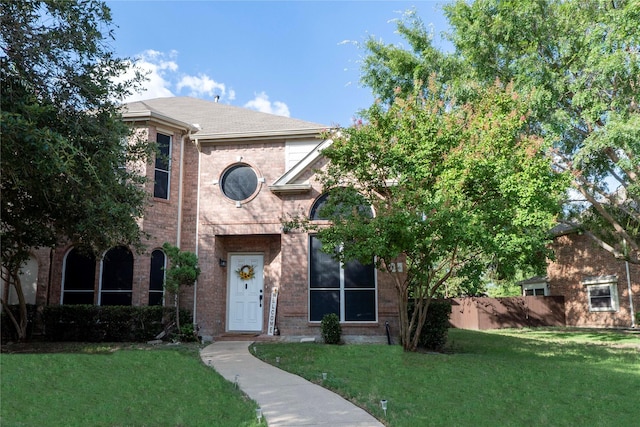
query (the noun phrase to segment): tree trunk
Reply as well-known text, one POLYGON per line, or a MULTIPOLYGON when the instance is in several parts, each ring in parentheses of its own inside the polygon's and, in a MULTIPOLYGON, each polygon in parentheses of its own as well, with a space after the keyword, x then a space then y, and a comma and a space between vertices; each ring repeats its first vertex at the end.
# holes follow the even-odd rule
POLYGON ((180 335, 181 331, 180 321, 179 316, 180 315, 179 310, 179 294, 178 296, 179 289, 174 295, 174 301, 176 312, 176 320, 177 334, 180 335))
POLYGON ((28 318, 27 313, 26 302, 20 280, 19 271, 8 271, 4 270, 8 273, 5 282, 9 290, 13 286, 16 291, 16 294, 18 298, 19 312, 19 318, 16 318, 10 308, 8 303, 3 298, 1 301, 3 307, 16 331, 18 341, 23 342, 27 341, 28 318))

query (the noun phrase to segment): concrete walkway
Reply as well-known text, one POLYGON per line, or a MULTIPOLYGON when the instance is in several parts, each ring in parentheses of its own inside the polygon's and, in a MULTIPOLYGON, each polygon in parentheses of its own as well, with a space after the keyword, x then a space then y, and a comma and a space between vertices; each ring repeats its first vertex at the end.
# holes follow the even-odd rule
POLYGON ((201 357, 205 364, 210 365, 228 381, 234 382, 237 374, 239 387, 262 407, 263 415, 270 427, 287 426, 325 426, 382 427, 383 425, 367 412, 330 391, 301 378, 263 362, 249 353, 250 342, 222 341, 211 344, 201 350, 201 357))

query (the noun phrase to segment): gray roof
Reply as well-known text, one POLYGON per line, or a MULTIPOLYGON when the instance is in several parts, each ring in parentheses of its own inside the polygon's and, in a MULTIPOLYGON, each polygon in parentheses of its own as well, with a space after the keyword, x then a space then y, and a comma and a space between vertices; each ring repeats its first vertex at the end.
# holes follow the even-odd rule
POLYGON ((193 137, 207 139, 244 138, 254 136, 308 135, 319 132, 329 127, 324 125, 292 118, 259 112, 252 110, 204 100, 191 97, 168 97, 132 102, 124 105, 123 118, 128 119, 151 117, 163 117, 174 123, 186 125, 194 131, 198 129, 193 137))
POLYGON ((548 282, 548 277, 546 276, 535 276, 528 279, 517 282, 518 285, 523 286, 521 285, 532 284, 537 284, 544 283, 548 282))

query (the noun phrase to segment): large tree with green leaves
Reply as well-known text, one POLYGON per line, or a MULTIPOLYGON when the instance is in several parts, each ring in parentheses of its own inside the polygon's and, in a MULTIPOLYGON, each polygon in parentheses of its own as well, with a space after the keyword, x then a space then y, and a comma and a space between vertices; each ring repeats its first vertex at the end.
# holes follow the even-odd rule
POLYGON ((330 226, 304 224, 316 231, 324 247, 345 263, 354 259, 368 264, 374 258, 378 268, 389 273, 394 279, 400 318, 400 336, 404 350, 415 351, 431 300, 454 280, 471 293, 480 286, 483 274, 489 269, 503 277, 512 276, 517 269, 543 267, 547 254, 548 232, 559 210, 559 197, 564 190, 563 175, 553 173, 548 159, 543 155, 544 141, 530 133, 526 102, 498 81, 489 88, 469 87, 467 102, 460 103, 431 79, 431 90, 397 98, 387 107, 377 103, 364 113, 364 121, 330 135, 334 142, 322 153, 330 162, 319 176, 329 196, 320 213, 331 220, 330 226), (395 266, 399 259, 406 261, 406 270, 401 274, 395 266), (371 205, 375 214, 353 206, 371 205))
POLYGON ((556 170, 570 173, 574 191, 568 194, 565 221, 582 228, 595 242, 615 256, 640 264, 640 209, 639 157, 640 151, 640 0, 525 0, 514 2, 493 0, 457 1, 443 6, 452 28, 450 39, 456 49, 450 53, 436 49, 424 24, 414 13, 408 13, 398 24, 398 29, 409 44, 409 48, 387 44, 372 38, 367 41, 362 81, 387 103, 392 102, 395 90, 411 94, 414 79, 425 81, 433 73, 437 74, 439 84, 450 88, 463 100, 469 81, 490 86, 496 79, 513 83, 516 91, 529 96, 531 113, 538 134, 553 143, 546 153, 553 159, 556 170))
POLYGON ((117 244, 140 245, 144 236, 136 221, 142 216, 147 197, 143 187, 144 178, 127 166, 146 159, 151 146, 144 140, 128 142, 129 128, 120 120, 119 103, 140 81, 140 77, 122 83, 117 78, 127 69, 128 61, 114 57, 109 42, 112 36, 110 11, 102 1, 94 0, 52 1, 6 1, 0 3, 1 125, 1 216, 0 220, 2 275, 5 284, 15 288, 21 307, 21 316, 15 317, 7 310, 21 340, 25 338, 27 318, 19 271, 33 248, 54 247, 64 238, 95 250, 101 250, 117 244))

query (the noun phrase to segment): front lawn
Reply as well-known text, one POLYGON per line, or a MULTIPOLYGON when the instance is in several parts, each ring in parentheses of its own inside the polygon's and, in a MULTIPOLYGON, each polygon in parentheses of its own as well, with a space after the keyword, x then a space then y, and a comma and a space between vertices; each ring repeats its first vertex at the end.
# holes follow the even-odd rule
POLYGON ((640 336, 613 331, 575 331, 566 329, 510 330, 482 332, 451 329, 449 337, 449 354, 404 353, 400 346, 372 345, 354 345, 332 346, 321 344, 256 344, 258 357, 275 365, 278 356, 280 367, 334 390, 362 407, 390 426, 627 426, 638 425, 640 418, 640 336), (386 418, 380 406, 380 399, 389 400, 386 418), (322 380, 322 372, 327 373, 327 380, 322 380))
MULTIPOLYGON (((450 333, 448 354, 404 353, 400 346, 261 343, 253 345, 261 359, 335 390, 360 405, 390 426, 636 426, 640 417, 640 335, 606 331, 551 329, 476 332, 453 329, 450 333), (388 399, 387 416, 380 407, 380 399, 388 399)), ((0 357, 0 426, 255 426, 255 403, 201 362, 196 345, 148 347, 143 345, 61 343, 53 348, 56 352, 36 348, 27 354, 3 353, 0 357)), ((15 344, 2 350, 16 350, 15 344)))
MULTIPOLYGON (((47 353, 49 346, 35 347, 36 353, 4 353, 0 355, 1 382, 0 389, 0 425, 5 426, 250 426, 257 425, 255 414, 256 405, 214 371, 201 362, 196 346, 166 346, 151 348, 139 345, 121 345, 64 343, 55 346, 55 353, 47 353)), ((16 345, 2 349, 11 351, 16 345)))

